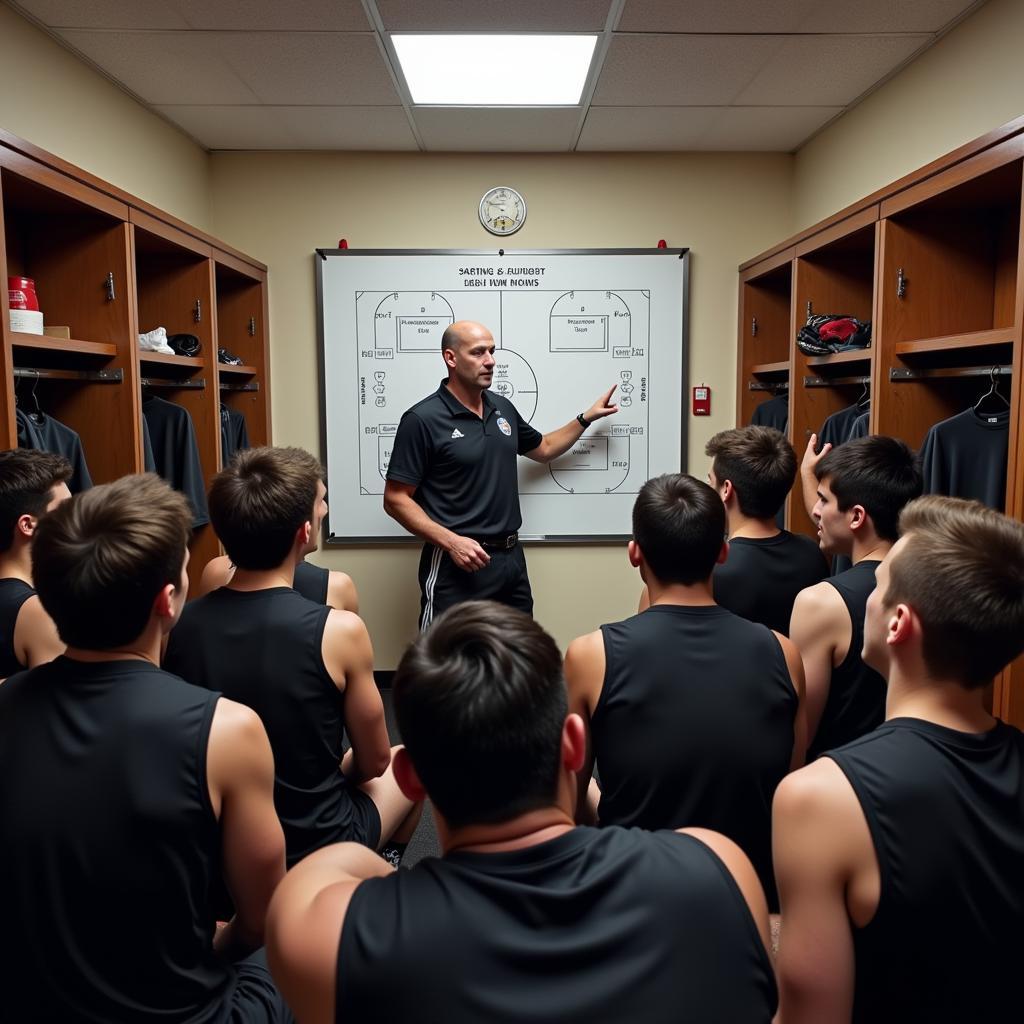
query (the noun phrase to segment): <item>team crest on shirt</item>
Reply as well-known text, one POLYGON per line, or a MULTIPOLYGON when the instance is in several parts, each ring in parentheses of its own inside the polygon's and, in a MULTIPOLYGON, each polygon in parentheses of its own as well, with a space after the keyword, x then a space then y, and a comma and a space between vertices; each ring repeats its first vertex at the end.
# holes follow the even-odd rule
POLYGON ((503 417, 499 417, 497 420, 497 424, 500 430, 507 436, 511 436, 511 427, 507 420, 503 417))

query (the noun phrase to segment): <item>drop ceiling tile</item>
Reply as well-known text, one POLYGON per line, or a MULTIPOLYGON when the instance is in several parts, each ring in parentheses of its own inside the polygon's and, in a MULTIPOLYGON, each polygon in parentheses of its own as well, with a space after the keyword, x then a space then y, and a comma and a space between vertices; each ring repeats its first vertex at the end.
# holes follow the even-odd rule
POLYGON ((264 103, 276 105, 396 105, 400 102, 374 33, 319 33, 234 32, 216 34, 224 60, 264 103))
POLYGON ((360 106, 326 107, 306 106, 269 108, 287 121, 296 148, 306 150, 418 150, 403 107, 360 106))
POLYGON ((164 0, 18 0, 12 7, 26 13, 49 27, 123 29, 149 29, 153 30, 188 29, 189 23, 175 7, 164 0))
POLYGON ((155 109, 184 130, 208 149, 296 149, 288 121, 267 108, 258 106, 218 105, 159 105, 155 109))
POLYGON ((119 32, 67 30, 58 33, 66 42, 146 102, 152 104, 234 104, 257 103, 259 98, 222 59, 219 37, 208 33, 171 32, 119 32))
POLYGON ((465 151, 472 152, 519 151, 523 152, 566 151, 571 150, 581 108, 469 108, 417 106, 412 108, 412 116, 427 149, 433 151, 465 151))
POLYGON ((695 149, 714 118, 720 114, 722 107, 700 107, 610 106, 590 108, 577 147, 578 151, 677 151, 695 149))
POLYGON ((372 28, 359 0, 304 0, 300 3, 283 3, 279 0, 174 0, 174 4, 182 13, 191 27, 206 30, 214 30, 339 31, 368 31, 372 28))
POLYGON ((598 31, 604 28, 610 7, 610 0, 523 0, 513 3, 500 0, 377 0, 377 8, 387 31, 462 31, 514 32, 518 31, 577 32, 598 31))
POLYGON ((845 105, 851 103, 927 43, 931 37, 923 35, 892 35, 888 36, 796 36, 780 37, 781 47, 735 98, 735 104, 778 105, 816 104, 821 105, 845 105))
POLYGON ((616 29, 626 32, 721 33, 788 33, 811 32, 838 33, 935 32, 976 4, 978 0, 770 0, 686 0, 627 0, 616 29))
POLYGON ((641 106, 727 105, 732 102, 758 72, 777 54, 785 37, 742 35, 681 36, 677 35, 615 35, 609 48, 593 99, 594 105, 641 106))
POLYGON ((822 106, 742 107, 738 106, 719 109, 701 139, 699 148, 708 151, 756 151, 793 152, 816 131, 844 111, 842 106, 822 106))

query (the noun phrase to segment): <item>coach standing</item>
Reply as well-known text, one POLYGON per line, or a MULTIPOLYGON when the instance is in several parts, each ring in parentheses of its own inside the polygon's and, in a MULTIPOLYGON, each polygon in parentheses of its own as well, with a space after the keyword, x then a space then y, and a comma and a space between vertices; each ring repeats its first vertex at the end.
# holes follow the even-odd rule
POLYGON ((517 454, 545 464, 563 454, 578 441, 591 422, 617 412, 619 406, 609 404, 614 387, 566 425, 544 436, 521 418, 510 401, 489 391, 493 376, 495 344, 490 330, 478 323, 460 320, 447 328, 442 337, 442 354, 449 374, 436 391, 404 413, 394 440, 384 493, 384 510, 410 532, 426 540, 419 566, 421 597, 421 631, 446 608, 466 600, 493 599, 532 614, 533 599, 518 533, 522 520, 518 495, 517 454))

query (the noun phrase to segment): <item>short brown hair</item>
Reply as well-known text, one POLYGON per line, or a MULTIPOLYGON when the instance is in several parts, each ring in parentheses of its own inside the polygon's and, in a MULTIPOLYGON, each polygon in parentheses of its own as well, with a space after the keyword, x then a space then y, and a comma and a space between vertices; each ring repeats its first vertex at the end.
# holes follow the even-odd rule
POLYGON ((27 514, 39 519, 50 502, 50 494, 55 486, 70 479, 73 469, 64 457, 47 452, 28 449, 0 450, 0 552, 7 552, 12 546, 16 523, 21 516, 27 514))
POLYGON ((457 604, 435 620, 404 653, 393 680, 394 708, 401 738, 431 800, 450 827, 507 821, 525 812, 552 805, 557 798, 562 730, 569 709, 561 656, 553 639, 528 614, 488 600, 457 604))
POLYGON ((107 650, 127 644, 140 636, 146 627, 156 595, 170 582, 178 587, 189 539, 192 514, 186 498, 154 474, 131 475, 75 495, 41 520, 32 547, 33 582, 44 608, 54 622, 65 645, 92 650, 107 650))
POLYGON ((923 657, 929 672, 937 678, 954 679, 967 688, 980 688, 1024 649, 1024 525, 974 501, 927 495, 908 504, 900 516, 900 531, 906 538, 905 546, 889 564, 889 584, 883 600, 887 608, 903 602, 915 610, 923 626, 923 657))
POLYGON ((796 476, 797 462, 792 446, 781 432, 771 427, 753 425, 718 432, 708 442, 704 453, 713 458, 712 470, 719 486, 726 480, 732 481, 741 514, 756 519, 766 519, 774 517, 791 489, 796 476))
POLYGON ((303 449, 292 447, 262 447, 239 451, 229 465, 215 477, 209 493, 209 510, 212 523, 232 562, 240 568, 251 570, 273 569, 282 564, 291 549, 297 531, 308 521, 312 520, 318 485, 324 476, 323 468, 316 458, 303 449))

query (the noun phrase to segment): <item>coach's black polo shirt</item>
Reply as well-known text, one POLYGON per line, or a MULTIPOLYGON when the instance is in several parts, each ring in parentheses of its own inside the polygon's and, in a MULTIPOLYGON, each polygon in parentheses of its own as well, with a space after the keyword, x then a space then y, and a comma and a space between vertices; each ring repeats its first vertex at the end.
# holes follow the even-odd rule
POLYGON ((403 415, 395 438, 386 479, 416 486, 415 499, 432 520, 459 534, 479 538, 497 537, 517 532, 522 522, 518 495, 517 456, 533 450, 542 442, 543 435, 521 419, 511 401, 484 390, 482 419, 465 407, 448 391, 444 380, 436 392, 413 406, 403 415))

